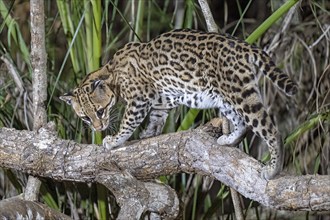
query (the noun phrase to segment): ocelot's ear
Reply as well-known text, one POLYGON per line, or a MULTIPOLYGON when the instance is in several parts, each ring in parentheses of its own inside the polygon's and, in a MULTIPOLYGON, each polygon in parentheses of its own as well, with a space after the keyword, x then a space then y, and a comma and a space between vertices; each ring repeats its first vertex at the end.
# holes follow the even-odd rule
POLYGON ((69 105, 73 104, 72 103, 72 99, 75 97, 71 94, 73 93, 68 92, 70 93, 65 93, 65 94, 59 97, 59 99, 63 100, 64 101, 69 105))

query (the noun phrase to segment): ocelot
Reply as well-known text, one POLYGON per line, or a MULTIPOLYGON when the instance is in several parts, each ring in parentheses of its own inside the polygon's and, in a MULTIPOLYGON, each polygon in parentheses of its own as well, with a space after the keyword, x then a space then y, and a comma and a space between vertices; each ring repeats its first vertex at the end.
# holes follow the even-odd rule
POLYGON ((258 86, 259 74, 263 74, 273 82, 277 87, 288 95, 296 94, 297 88, 294 82, 277 68, 264 51, 243 41, 230 36, 193 30, 175 30, 162 34, 146 43, 130 42, 115 53, 113 59, 100 69, 87 75, 76 89, 59 97, 72 106, 78 116, 95 130, 103 130, 109 127, 109 110, 121 99, 125 100, 126 106, 118 133, 114 136, 106 136, 103 141, 103 145, 108 149, 121 145, 128 139, 152 109, 169 109, 182 105, 199 109, 218 108, 222 114, 232 122, 234 128, 230 134, 220 136, 217 141, 220 145, 233 146, 240 142, 248 127, 268 144, 271 158, 269 164, 262 170, 262 176, 266 179, 272 179, 281 169, 281 155, 282 141, 274 123, 263 105, 258 86))

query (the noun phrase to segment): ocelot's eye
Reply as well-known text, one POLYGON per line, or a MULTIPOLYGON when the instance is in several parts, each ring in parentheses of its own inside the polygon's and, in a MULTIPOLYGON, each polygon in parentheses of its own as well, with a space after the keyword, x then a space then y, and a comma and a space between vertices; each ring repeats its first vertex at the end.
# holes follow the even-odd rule
POLYGON ((102 118, 104 112, 104 108, 99 108, 101 109, 97 110, 96 114, 99 119, 102 118))
POLYGON ((90 118, 87 116, 83 116, 85 117, 81 117, 81 118, 85 123, 90 124, 91 122, 90 118))

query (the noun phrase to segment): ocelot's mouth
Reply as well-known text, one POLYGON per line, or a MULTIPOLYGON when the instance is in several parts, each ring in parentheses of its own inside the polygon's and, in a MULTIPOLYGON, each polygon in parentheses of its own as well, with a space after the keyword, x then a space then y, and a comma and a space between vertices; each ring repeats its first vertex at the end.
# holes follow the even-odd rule
POLYGON ((91 126, 94 131, 101 131, 106 130, 108 126, 106 125, 95 125, 97 126, 94 125, 92 126, 91 126))

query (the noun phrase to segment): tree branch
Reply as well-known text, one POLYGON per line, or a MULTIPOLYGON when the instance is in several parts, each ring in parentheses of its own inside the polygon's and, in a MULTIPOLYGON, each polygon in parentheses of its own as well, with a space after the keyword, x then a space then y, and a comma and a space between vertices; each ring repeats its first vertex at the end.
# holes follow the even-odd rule
POLYGON ((219 30, 217 26, 215 21, 214 20, 213 16, 207 1, 205 0, 198 0, 199 4, 201 8, 201 10, 204 16, 208 31, 211 32, 218 32, 219 30))
POLYGON ((7 200, 0 201, 0 218, 3 219, 53 219, 70 220, 71 218, 55 210, 51 209, 45 205, 40 203, 31 201, 23 200, 20 198, 14 197, 16 198, 5 199, 7 200))
MULTIPOLYGON (((44 103, 47 99, 47 69, 46 65, 47 61, 47 56, 45 47, 45 43, 44 6, 44 0, 30 0, 31 32, 31 60, 33 72, 32 73, 33 99, 33 130, 39 129, 39 128, 47 123, 47 116, 44 103)), ((25 190, 24 196, 26 200, 36 201, 40 190, 41 181, 33 177, 29 177, 25 190)))
POLYGON ((44 0, 31 0, 30 12, 31 18, 31 60, 33 72, 32 74, 33 96, 33 108, 34 118, 33 129, 38 129, 43 126, 47 123, 47 113, 45 107, 45 103, 47 99, 47 57, 45 45, 45 26, 44 21, 45 17, 44 12, 44 0))
MULTIPOLYGON (((147 205, 162 197, 149 190, 151 183, 140 182, 152 179, 161 175, 167 175, 181 172, 196 173, 212 177, 233 188, 246 197, 258 202, 265 206, 272 207, 277 209, 321 211, 330 209, 330 180, 329 176, 308 175, 304 176, 283 176, 268 182, 260 177, 262 165, 257 161, 236 148, 225 147, 217 145, 216 140, 202 129, 164 135, 142 140, 137 142, 129 142, 121 147, 106 152, 101 146, 81 144, 59 138, 48 129, 42 128, 37 131, 18 131, 14 129, 2 128, 0 132, 0 167, 11 168, 34 175, 51 178, 60 181, 75 181, 84 182, 97 181, 107 186, 115 195, 119 203, 135 198, 139 204, 137 213, 148 210, 151 205, 147 205), (136 197, 136 193, 141 193, 136 197)), ((168 197, 173 200, 172 204, 176 203, 174 197, 168 197)), ((170 207, 163 207, 164 211, 170 207)))

